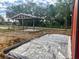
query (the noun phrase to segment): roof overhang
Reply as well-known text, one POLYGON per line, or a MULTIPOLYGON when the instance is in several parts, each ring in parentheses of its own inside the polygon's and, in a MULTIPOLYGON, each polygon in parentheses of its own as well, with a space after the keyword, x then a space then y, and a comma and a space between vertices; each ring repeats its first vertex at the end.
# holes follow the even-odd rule
POLYGON ((42 17, 34 16, 30 14, 20 13, 16 15, 15 14, 12 18, 11 16, 11 19, 19 20, 22 19, 44 19, 42 17))

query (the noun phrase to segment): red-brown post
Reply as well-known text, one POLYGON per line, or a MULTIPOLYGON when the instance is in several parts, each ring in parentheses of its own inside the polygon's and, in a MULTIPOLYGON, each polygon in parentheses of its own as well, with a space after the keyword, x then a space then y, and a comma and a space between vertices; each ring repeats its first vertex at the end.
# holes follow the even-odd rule
MULTIPOLYGON (((78 0, 74 0, 74 7, 72 20, 72 41, 71 39, 72 43, 72 59, 79 59, 77 55, 77 48, 76 50, 77 46, 79 43, 77 44, 77 43, 78 37, 77 39, 78 35, 77 32, 78 34, 78 30, 77 26, 78 28, 77 23, 79 23, 78 20, 79 20, 78 17, 78 0)), ((78 54, 79 54, 79 53, 78 52, 78 54)))

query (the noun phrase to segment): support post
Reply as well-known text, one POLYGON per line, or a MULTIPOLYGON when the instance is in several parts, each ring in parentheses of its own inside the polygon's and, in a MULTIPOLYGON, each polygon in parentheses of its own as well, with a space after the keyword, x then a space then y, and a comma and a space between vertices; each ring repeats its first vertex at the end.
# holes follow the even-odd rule
POLYGON ((9 22, 9 18, 8 21, 8 31, 10 29, 9 22))
POLYGON ((22 18, 22 25, 24 31, 24 22, 22 18))
POLYGON ((33 31, 35 28, 35 20, 33 18, 33 31))
POLYGON ((79 9, 79 0, 74 0, 74 7, 72 20, 73 21, 72 24, 72 33, 71 37, 72 35, 71 40, 72 38, 71 42, 72 54, 72 59, 79 59, 79 31, 78 33, 79 29, 78 30, 79 26, 78 28, 79 24, 79 11, 78 13, 79 9))

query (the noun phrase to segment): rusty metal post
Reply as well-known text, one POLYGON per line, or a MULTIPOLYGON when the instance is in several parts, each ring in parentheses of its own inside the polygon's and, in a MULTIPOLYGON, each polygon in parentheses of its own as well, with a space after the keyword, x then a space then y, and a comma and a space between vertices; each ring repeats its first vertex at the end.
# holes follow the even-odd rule
POLYGON ((74 0, 74 7, 72 20, 72 41, 71 39, 72 43, 71 45, 72 47, 72 59, 79 59, 79 47, 78 49, 79 45, 78 41, 79 43, 79 39, 78 36, 79 38, 78 33, 78 28, 77 28, 79 25, 78 26, 79 21, 78 23, 79 18, 78 13, 78 8, 79 4, 78 6, 79 2, 78 4, 79 0, 74 0))

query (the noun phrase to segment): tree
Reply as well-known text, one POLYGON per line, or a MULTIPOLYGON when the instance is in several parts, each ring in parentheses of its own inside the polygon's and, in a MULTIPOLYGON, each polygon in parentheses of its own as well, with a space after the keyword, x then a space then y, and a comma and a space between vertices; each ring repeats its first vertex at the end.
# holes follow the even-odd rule
POLYGON ((68 24, 70 26, 68 23, 72 22, 69 20, 71 20, 70 17, 71 19, 70 14, 71 14, 70 7, 70 0, 57 0, 58 2, 56 4, 56 8, 57 12, 56 10, 57 14, 56 17, 58 20, 58 17, 61 22, 64 20, 63 25, 66 27, 64 28, 68 28, 68 24))
POLYGON ((3 24, 5 20, 4 19, 0 14, 0 24, 3 24))
POLYGON ((11 12, 7 12, 7 16, 11 17, 12 16, 16 14, 21 13, 31 14, 37 16, 45 18, 44 19, 44 21, 39 21, 42 23, 39 25, 43 26, 41 25, 48 27, 65 27, 66 28, 71 25, 71 20, 70 13, 71 15, 70 6, 70 0, 56 0, 58 1, 54 4, 51 4, 47 3, 47 5, 45 7, 41 5, 41 3, 38 4, 33 2, 33 0, 32 1, 27 3, 28 4, 22 4, 18 5, 14 6, 16 5, 7 8, 7 9, 13 11, 11 12))
MULTIPOLYGON (((12 17, 14 15, 19 13, 26 13, 26 14, 31 14, 35 16, 43 17, 47 15, 47 11, 46 10, 48 9, 39 6, 36 3, 29 2, 28 4, 21 4, 16 6, 12 6, 7 8, 7 10, 10 10, 13 11, 13 12, 7 12, 7 17, 12 17), (14 12, 14 13, 13 12, 14 12)), ((26 19, 25 22, 26 22, 26 19)), ((21 21, 20 21, 21 24, 21 21)), ((36 22, 37 22, 37 21, 36 22)), ((38 24, 37 24, 38 25, 38 24)))

